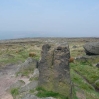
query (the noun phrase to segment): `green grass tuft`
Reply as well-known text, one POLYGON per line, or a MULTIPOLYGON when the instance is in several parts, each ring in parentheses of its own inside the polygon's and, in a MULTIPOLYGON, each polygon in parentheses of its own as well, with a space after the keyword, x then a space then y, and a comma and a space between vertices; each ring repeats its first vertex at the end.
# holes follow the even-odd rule
POLYGON ((65 96, 58 93, 52 91, 48 91, 42 88, 43 87, 39 87, 35 89, 38 91, 37 96, 41 98, 44 97, 52 97, 60 99, 67 99, 69 98, 65 96))
POLYGON ((12 90, 11 88, 11 92, 12 96, 17 97, 15 96, 19 95, 19 93, 18 88, 13 88, 12 90))

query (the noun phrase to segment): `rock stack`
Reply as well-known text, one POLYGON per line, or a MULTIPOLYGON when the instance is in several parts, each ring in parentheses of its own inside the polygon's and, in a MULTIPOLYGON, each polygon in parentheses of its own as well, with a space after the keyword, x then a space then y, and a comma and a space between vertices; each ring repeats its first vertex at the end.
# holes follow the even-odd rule
POLYGON ((45 89, 49 91, 51 91, 59 93, 68 97, 68 99, 71 99, 72 93, 72 86, 70 76, 69 60, 70 56, 69 47, 68 45, 63 46, 65 45, 61 45, 54 48, 47 44, 45 44, 44 46, 43 44, 41 55, 41 59, 39 63, 39 86, 44 88, 45 89))

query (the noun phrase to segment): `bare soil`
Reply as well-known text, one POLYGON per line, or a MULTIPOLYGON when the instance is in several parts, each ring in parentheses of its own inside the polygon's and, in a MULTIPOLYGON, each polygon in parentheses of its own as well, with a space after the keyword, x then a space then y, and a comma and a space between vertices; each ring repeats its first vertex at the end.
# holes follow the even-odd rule
POLYGON ((0 70, 0 99, 13 99, 13 98, 10 93, 6 92, 7 87, 8 88, 14 83, 19 80, 22 80, 26 83, 30 82, 29 81, 29 79, 25 77, 17 77, 16 78, 15 73, 17 69, 17 65, 8 65, 10 66, 6 66, 0 70))

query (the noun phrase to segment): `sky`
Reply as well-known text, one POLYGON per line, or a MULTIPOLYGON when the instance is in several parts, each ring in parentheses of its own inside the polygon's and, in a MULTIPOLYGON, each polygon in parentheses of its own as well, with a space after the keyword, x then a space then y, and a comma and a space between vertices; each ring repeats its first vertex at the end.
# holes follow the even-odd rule
POLYGON ((11 39, 15 38, 34 37, 99 37, 99 0, 0 0, 0 39, 11 39))

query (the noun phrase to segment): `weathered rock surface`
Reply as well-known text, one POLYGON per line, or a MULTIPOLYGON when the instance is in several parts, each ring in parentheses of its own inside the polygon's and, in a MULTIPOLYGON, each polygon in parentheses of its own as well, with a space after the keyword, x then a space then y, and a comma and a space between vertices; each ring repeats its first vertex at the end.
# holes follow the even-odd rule
POLYGON ((70 76, 69 60, 70 56, 69 47, 68 45, 63 46, 65 45, 56 46, 58 47, 52 48, 50 45, 46 44, 44 46, 43 44, 41 55, 41 59, 39 63, 39 86, 40 86, 47 90, 57 92, 66 96, 71 99, 72 94, 72 90, 71 90, 72 88, 70 76))
POLYGON ((17 72, 21 72, 22 70, 29 69, 34 70, 37 66, 37 60, 34 59, 29 57, 24 63, 18 66, 17 72))
POLYGON ((37 78, 39 77, 39 71, 36 67, 36 69, 34 69, 34 72, 32 76, 30 77, 37 78))
POLYGON ((6 90, 10 92, 11 90, 11 89, 15 88, 19 88, 24 85, 25 85, 25 82, 21 80, 18 80, 18 81, 10 86, 10 87, 6 90))
POLYGON ((87 43, 83 46, 87 55, 99 55, 99 42, 90 42, 92 43, 87 43))
POLYGON ((19 91, 21 93, 35 89, 38 85, 38 81, 33 81, 23 87, 20 88, 19 91))
MULTIPOLYGON (((75 57, 75 59, 79 61, 83 61, 94 60, 99 58, 99 55, 89 55, 91 56, 87 55, 85 55, 83 56, 75 57)), ((98 60, 97 59, 97 61, 98 61, 98 60)))
POLYGON ((26 94, 28 95, 26 95, 21 99, 36 99, 38 98, 34 95, 26 94))
POLYGON ((38 98, 37 96, 29 94, 25 95, 22 99, 57 99, 55 98, 50 97, 42 98, 38 98))

